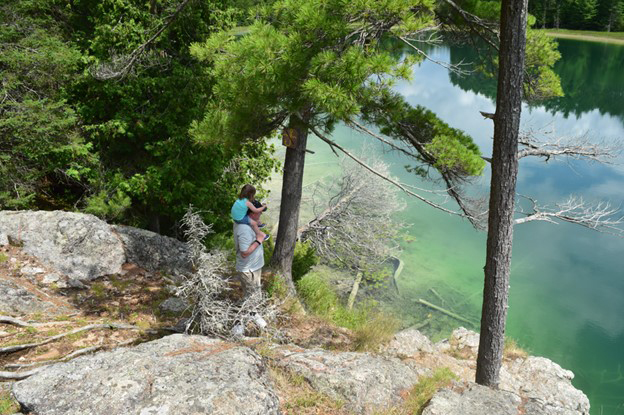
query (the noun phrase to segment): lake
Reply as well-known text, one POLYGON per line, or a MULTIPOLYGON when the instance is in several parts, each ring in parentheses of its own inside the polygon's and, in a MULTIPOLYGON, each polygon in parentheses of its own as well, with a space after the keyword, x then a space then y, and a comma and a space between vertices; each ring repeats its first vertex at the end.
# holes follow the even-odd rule
MULTIPOLYGON (((589 395, 593 415, 624 414, 624 239, 565 223, 532 222, 515 227, 507 334, 532 354, 547 357, 575 373, 574 385, 589 395)), ((398 214, 398 218, 411 224, 401 257, 406 264, 398 282, 403 298, 396 309, 408 324, 427 324, 422 330, 436 341, 445 337, 456 327, 466 325, 417 304, 416 300, 421 298, 449 309, 472 321, 479 322, 482 297, 486 234, 473 229, 466 220, 440 212, 406 195, 407 208, 398 214)), ((523 108, 521 129, 539 131, 547 137, 582 136, 594 143, 624 138, 624 46, 560 39, 559 46, 562 57, 556 68, 567 96, 523 108)), ((413 81, 399 83, 396 88, 413 104, 423 105, 438 114, 445 122, 470 134, 486 156, 491 154, 493 122, 483 118, 478 111, 494 112, 495 81, 474 77, 459 78, 435 63, 425 62, 413 68, 413 81)), ((561 159, 555 160, 521 159, 517 193, 530 196, 544 204, 562 202, 571 194, 589 201, 607 201, 617 206, 624 206, 624 159, 620 156, 613 165, 561 159)), ((334 133, 334 139, 356 151, 367 141, 392 167, 392 173, 404 183, 435 188, 404 169, 408 161, 395 152, 387 152, 372 140, 341 126, 334 133)), ((304 194, 316 180, 338 173, 337 159, 324 143, 311 137, 308 147, 317 153, 307 157, 304 194)), ((432 58, 443 62, 476 61, 470 49, 457 46, 438 46, 427 51, 432 58)), ((487 196, 489 173, 487 168, 483 176, 470 185, 469 194, 487 196)))

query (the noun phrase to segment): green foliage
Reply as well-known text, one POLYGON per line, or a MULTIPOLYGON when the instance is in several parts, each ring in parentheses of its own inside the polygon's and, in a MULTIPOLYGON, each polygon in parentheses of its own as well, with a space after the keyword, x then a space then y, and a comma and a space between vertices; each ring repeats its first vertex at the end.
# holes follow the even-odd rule
POLYGON ((363 97, 389 87, 393 78, 404 76, 407 70, 399 58, 379 48, 379 40, 382 33, 404 34, 433 23, 432 2, 425 0, 362 0, 353 2, 312 0, 296 1, 285 0, 275 2, 272 7, 265 7, 260 19, 250 26, 246 35, 238 38, 226 30, 216 33, 202 43, 196 43, 191 46, 191 54, 206 64, 208 76, 215 82, 213 100, 209 103, 203 120, 193 125, 193 134, 196 140, 209 143, 225 141, 235 147, 245 140, 270 136, 289 115, 304 111, 311 114, 311 124, 324 129, 331 129, 336 121, 349 119, 358 114, 363 97), (369 25, 376 25, 381 28, 377 34, 367 34, 369 25), (368 39, 360 43, 360 33, 368 39))
POLYGON ((435 370, 435 371, 431 376, 422 378, 417 384, 413 386, 404 405, 408 410, 410 414, 420 415, 424 409, 425 405, 430 401, 434 393, 441 388, 449 385, 453 380, 457 380, 458 378, 451 370, 445 367, 443 367, 435 370))
POLYGON ((436 159, 434 166, 441 170, 454 170, 466 175, 476 176, 481 174, 485 166, 484 160, 480 157, 478 153, 473 152, 453 136, 440 135, 436 135, 431 142, 425 146, 426 150, 433 154, 436 159))
POLYGON ((389 342, 400 327, 400 321, 394 317, 387 314, 378 312, 373 314, 360 326, 355 329, 355 337, 354 342, 356 351, 377 351, 382 344, 389 342))
POLYGON ((66 86, 77 73, 81 57, 79 50, 67 40, 69 36, 59 21, 69 18, 61 0, 30 1, 26 0, 7 0, 0 5, 0 21, 7 23, 0 26, 0 70, 4 77, 0 89, 0 152, 0 209, 20 209, 40 207, 57 208, 69 208, 83 195, 85 186, 93 180, 96 175, 97 156, 93 153, 91 145, 84 141, 76 113, 67 101, 66 86))
POLYGON ((560 79, 552 69, 561 56, 558 50, 556 41, 544 33, 536 30, 528 29, 527 34, 525 66, 524 95, 527 100, 542 100, 563 95, 560 79))
POLYGON ((6 254, 2 253, 0 253, 0 263, 3 263, 7 261, 8 260, 8 256, 6 254))
MULTIPOLYGON (((363 109, 363 118, 367 121, 375 124, 381 127, 381 132, 397 140, 403 140, 419 149, 419 160, 426 164, 432 165, 442 172, 453 176, 480 175, 485 165, 478 147, 469 136, 460 130, 451 127, 438 118, 434 113, 421 106, 412 107, 403 97, 396 93, 391 92, 382 94, 367 102, 363 109)), ((425 174, 424 169, 414 169, 415 172, 425 174)))
POLYGON ((311 268, 318 263, 318 258, 314 249, 308 242, 297 242, 295 248, 292 269, 292 277, 295 282, 299 280, 310 271, 311 268))
POLYGON ((381 324, 390 322, 388 329, 392 330, 397 325, 392 319, 386 316, 377 316, 373 309, 373 303, 350 310, 341 304, 340 300, 328 281, 327 276, 322 272, 313 271, 307 274, 296 283, 297 293, 309 311, 339 326, 348 328, 357 331, 358 341, 357 346, 362 349, 372 348, 377 341, 381 342, 386 340, 388 331, 385 330, 379 333, 379 338, 374 340, 375 336, 375 330, 381 324))
POLYGON ((7 415, 15 413, 19 410, 19 404, 14 400, 9 391, 2 390, 0 393, 0 415, 7 415))
POLYGON ((587 29, 607 31, 616 31, 624 29, 624 1, 620 0, 560 0, 554 2, 550 0, 532 0, 529 4, 529 12, 535 16, 537 26, 543 28, 549 27, 573 29, 587 29))

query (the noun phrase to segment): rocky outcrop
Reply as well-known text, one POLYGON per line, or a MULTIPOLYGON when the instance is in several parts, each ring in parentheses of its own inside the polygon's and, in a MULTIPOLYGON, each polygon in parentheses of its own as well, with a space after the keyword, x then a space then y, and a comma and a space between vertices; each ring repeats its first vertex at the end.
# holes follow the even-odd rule
POLYGON ((452 334, 450 338, 434 345, 424 336, 417 331, 409 329, 396 334, 393 339, 385 349, 386 353, 397 353, 408 364, 412 361, 430 368, 447 367, 461 379, 464 383, 457 383, 451 388, 443 389, 436 394, 423 414, 434 415, 442 414, 455 415, 464 415, 494 413, 503 415, 523 413, 534 415, 588 415, 590 406, 587 396, 571 384, 574 374, 546 358, 529 356, 525 358, 505 359, 501 370, 499 390, 495 391, 473 383, 475 372, 475 362, 479 344, 479 334, 464 328, 458 328, 452 334))
MULTIPOLYGON (((512 393, 503 391, 499 391, 475 384, 465 384, 455 383, 453 388, 445 388, 437 392, 423 411, 422 415, 482 415, 486 414, 507 415, 516 415, 524 412, 519 412, 519 407, 522 402, 520 397, 512 393)), ((539 415, 532 412, 531 415, 539 415)))
POLYGON ((446 352, 438 350, 445 343, 434 345, 415 329, 398 333, 382 355, 366 353, 328 351, 321 349, 305 349, 290 345, 272 345, 265 352, 269 359, 263 359, 249 348, 237 343, 231 343, 199 336, 173 335, 131 348, 104 352, 51 366, 25 380, 13 384, 13 394, 24 408, 40 415, 104 414, 108 415, 135 414, 279 414, 278 401, 266 365, 269 360, 274 367, 302 377, 316 391, 336 401, 343 402, 346 409, 355 414, 373 414, 388 408, 401 405, 413 386, 440 367, 446 367, 459 376, 458 380, 436 392, 424 410, 423 415, 515 415, 520 414, 543 415, 589 415, 589 404, 586 396, 571 385, 571 374, 547 359, 531 357, 505 361, 502 369, 500 390, 496 390, 474 384, 474 360, 453 357, 459 348, 463 350, 474 342, 474 333, 464 329, 456 331, 446 352))
POLYGON ((367 353, 345 352, 335 352, 319 349, 311 350, 281 347, 274 350, 276 354, 274 358, 277 365, 283 368, 302 376, 314 389, 331 398, 345 403, 348 408, 358 414, 370 414, 381 408, 385 408, 401 402, 401 393, 410 389, 418 380, 421 375, 430 373, 428 369, 424 368, 416 369, 405 364, 396 358, 378 356, 367 353))
POLYGON ((63 306, 41 298, 34 294, 30 291, 10 280, 0 278, 0 314, 20 316, 36 313, 42 313, 50 315, 63 314, 69 309, 63 306))
POLYGON ((126 262, 132 263, 150 271, 163 271, 177 273, 184 273, 190 271, 190 260, 189 253, 185 244, 175 239, 142 229, 126 226, 114 225, 110 228, 121 238, 126 256, 126 262))
POLYGON ((183 242, 147 231, 124 226, 112 226, 92 215, 58 211, 1 211, 0 216, 0 242, 7 242, 11 240, 20 245, 25 253, 38 258, 41 262, 72 279, 83 280, 91 280, 104 275, 120 273, 122 264, 129 262, 149 271, 164 271, 176 274, 186 272, 190 269, 190 263, 183 242))
POLYGON ((542 357, 529 356, 525 359, 516 359, 510 362, 506 362, 501 370, 501 379, 500 388, 520 394, 534 402, 534 406, 541 405, 545 408, 561 408, 563 412, 526 412, 535 413, 589 414, 590 405, 587 396, 582 392, 574 387, 571 382, 574 376, 572 372, 564 369, 550 360, 542 357))
POLYGON ((176 334, 131 348, 121 349, 78 358, 66 363, 56 364, 23 381, 13 384, 13 394, 24 408, 39 415, 123 415, 132 414, 149 415, 207 414, 220 415, 267 415, 278 414, 278 400, 261 357, 247 347, 198 336, 176 334))

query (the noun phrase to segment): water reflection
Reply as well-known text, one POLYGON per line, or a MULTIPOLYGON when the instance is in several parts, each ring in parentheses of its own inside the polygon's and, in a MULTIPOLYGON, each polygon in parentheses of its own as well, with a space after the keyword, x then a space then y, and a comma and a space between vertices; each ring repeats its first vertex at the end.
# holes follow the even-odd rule
MULTIPOLYGON (((508 333, 535 354, 547 356, 576 373, 574 384, 589 396, 593 414, 611 415, 624 413, 624 274, 624 243, 622 239, 566 224, 531 223, 517 227, 514 237, 508 333)), ((560 76, 566 96, 523 108, 522 128, 550 133, 551 137, 585 135, 594 142, 606 139, 624 139, 624 47, 568 40, 560 40, 562 58, 555 69, 560 76)), ((470 231, 458 220, 427 211, 412 203, 416 210, 405 213, 414 225, 414 236, 424 242, 418 246, 406 247, 404 258, 414 282, 405 286, 418 296, 433 286, 445 296, 444 287, 452 287, 471 299, 472 313, 478 316, 479 298, 472 295, 482 287, 484 252, 484 236, 470 231)), ((433 111, 452 127, 462 129, 472 136, 485 155, 491 154, 493 123, 480 117, 479 111, 494 112, 495 81, 477 76, 459 77, 430 62, 425 62, 414 69, 414 81, 401 83, 397 88, 411 103, 425 106, 433 111)), ((588 200, 607 200, 624 207, 624 168, 620 165, 593 164, 581 161, 545 161, 537 159, 522 159, 517 192, 535 197, 541 202, 561 202, 571 194, 579 195, 588 200)), ((454 46, 444 46, 428 50, 432 58, 446 62, 475 61, 478 57, 471 49, 454 46)), ((489 180, 487 172, 474 191, 485 191, 489 180)), ((402 175, 402 180, 409 181, 408 175, 402 175)))

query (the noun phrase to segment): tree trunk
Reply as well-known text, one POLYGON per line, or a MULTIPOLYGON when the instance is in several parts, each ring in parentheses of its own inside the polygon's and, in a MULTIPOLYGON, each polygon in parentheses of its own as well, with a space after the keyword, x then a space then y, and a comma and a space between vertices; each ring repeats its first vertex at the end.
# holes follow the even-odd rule
POLYGON ((501 8, 501 21, 499 59, 499 69, 496 111, 494 119, 494 141, 492 161, 492 174, 490 194, 486 263, 480 336, 476 375, 476 383, 497 388, 499 381, 499 373, 502 361, 508 303, 509 276, 511 260, 516 181, 518 168, 518 137, 521 109, 526 37, 527 8, 528 0, 503 0, 501 8))
POLYGON ((295 148, 287 148, 285 158, 278 229, 274 252, 271 261, 271 266, 283 276, 290 294, 295 294, 295 289, 292 277, 292 265, 296 241, 302 192, 302 187, 308 131, 306 124, 306 114, 303 120, 296 115, 291 115, 289 127, 297 130, 297 139, 295 148))

